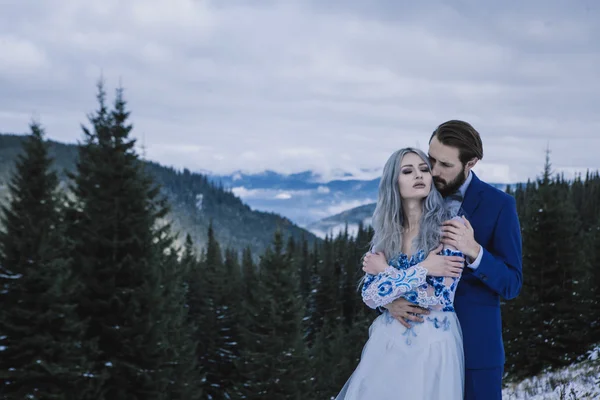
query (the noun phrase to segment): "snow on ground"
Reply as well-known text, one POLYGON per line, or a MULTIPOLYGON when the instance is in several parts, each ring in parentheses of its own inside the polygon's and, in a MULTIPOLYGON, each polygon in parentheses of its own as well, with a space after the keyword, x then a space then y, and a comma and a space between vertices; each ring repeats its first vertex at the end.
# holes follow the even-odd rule
POLYGON ((573 364, 564 368, 544 373, 537 376, 528 378, 518 383, 508 383, 503 391, 503 400, 577 400, 600 399, 600 345, 593 350, 589 352, 586 360, 582 362, 573 364))

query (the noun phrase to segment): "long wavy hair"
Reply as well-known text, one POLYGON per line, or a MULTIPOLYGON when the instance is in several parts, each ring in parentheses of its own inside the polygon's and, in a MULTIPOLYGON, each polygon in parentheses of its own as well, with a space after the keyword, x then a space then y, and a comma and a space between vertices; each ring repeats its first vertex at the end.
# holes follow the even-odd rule
MULTIPOLYGON (((402 159, 407 153, 414 153, 421 157, 431 172, 431 164, 426 154, 419 149, 408 147, 394 152, 385 164, 379 186, 378 200, 372 219, 374 234, 370 243, 372 252, 383 252, 388 260, 402 252, 402 248, 405 216, 403 212, 402 201, 398 181, 402 159)), ((423 250, 427 253, 438 247, 441 239, 441 224, 450 217, 443 198, 432 181, 430 192, 422 203, 422 215, 420 221, 419 231, 412 244, 410 253, 414 254, 418 251, 423 250)))

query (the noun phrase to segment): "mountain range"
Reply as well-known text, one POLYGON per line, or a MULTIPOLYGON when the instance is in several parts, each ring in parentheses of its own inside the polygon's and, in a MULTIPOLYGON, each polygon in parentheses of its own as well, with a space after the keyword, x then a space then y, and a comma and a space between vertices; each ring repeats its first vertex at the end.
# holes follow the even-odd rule
MULTIPOLYGON (((356 232, 360 223, 369 225, 375 208, 380 178, 361 180, 348 173, 343 174, 341 178, 323 182, 322 177, 310 171, 287 175, 271 171, 255 174, 246 174, 238 171, 228 175, 208 175, 208 179, 234 193, 254 209, 271 211, 288 218, 317 236, 323 238, 327 235, 335 235, 347 228, 350 234, 356 232)), ((503 183, 490 183, 496 187, 504 191, 508 185, 503 183)))
MULTIPOLYGON (((186 169, 179 171, 151 161, 144 161, 145 169, 161 187, 164 195, 168 198, 171 208, 170 219, 174 232, 178 233, 178 245, 183 244, 186 234, 190 234, 193 241, 200 250, 206 245, 208 226, 212 222, 216 238, 223 248, 230 247, 239 251, 249 246, 255 256, 263 254, 264 250, 271 245, 276 229, 281 230, 285 237, 291 236, 297 239, 306 238, 310 245, 321 239, 299 226, 286 217, 270 211, 253 210, 232 192, 216 185, 203 174, 192 172, 186 169)), ((0 134, 0 203, 6 202, 8 195, 8 185, 17 157, 22 151, 22 146, 25 136, 12 134, 0 134)), ((61 180, 61 187, 66 188, 66 171, 74 171, 78 152, 76 145, 48 140, 49 152, 54 161, 53 168, 58 174, 61 180)))
POLYGON ((352 208, 376 201, 379 178, 365 180, 356 178, 348 173, 342 174, 340 178, 324 182, 322 177, 311 171, 306 171, 288 175, 270 171, 254 174, 246 174, 239 171, 228 175, 207 175, 210 180, 221 185, 225 188, 238 196, 253 209, 273 212, 286 217, 303 227, 320 220, 352 208))
MULTIPOLYGON (((244 173, 240 171, 225 175, 212 174, 208 171, 194 172, 187 169, 181 171, 145 160, 147 169, 161 186, 172 206, 171 221, 181 240, 189 233, 198 247, 205 246, 208 225, 212 221, 216 237, 223 246, 229 246, 240 250, 248 245, 255 254, 260 254, 270 245, 276 228, 296 238, 305 237, 311 243, 328 235, 334 235, 347 228, 351 235, 358 229, 359 224, 369 225, 375 206, 380 178, 377 171, 366 171, 359 177, 347 172, 337 171, 334 179, 326 178, 312 171, 289 174, 284 174, 269 170, 259 173, 244 173)), ((24 135, 0 134, 0 202, 6 200, 8 180, 24 139, 24 135)), ((55 167, 64 184, 66 179, 65 171, 74 171, 77 154, 77 146, 48 140, 50 153, 55 161, 55 167)), ((508 185, 501 183, 492 184, 503 190, 508 185)))

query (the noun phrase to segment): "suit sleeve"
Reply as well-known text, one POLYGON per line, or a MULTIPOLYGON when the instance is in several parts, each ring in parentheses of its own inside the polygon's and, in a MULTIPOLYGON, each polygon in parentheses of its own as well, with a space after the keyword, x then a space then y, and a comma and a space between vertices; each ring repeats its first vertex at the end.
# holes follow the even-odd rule
POLYGON ((506 300, 514 299, 520 292, 522 285, 522 241, 520 225, 516 209, 516 200, 511 196, 504 204, 500 212, 493 234, 490 249, 483 248, 483 255, 478 268, 474 269, 473 274, 477 277, 486 285, 506 300))

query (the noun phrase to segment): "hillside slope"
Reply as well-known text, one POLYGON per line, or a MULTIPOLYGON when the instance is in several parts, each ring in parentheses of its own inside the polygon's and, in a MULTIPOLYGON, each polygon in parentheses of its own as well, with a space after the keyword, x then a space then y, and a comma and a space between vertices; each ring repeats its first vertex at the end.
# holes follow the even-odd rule
MULTIPOLYGON (((209 181, 206 176, 186 170, 180 171, 146 160, 145 164, 148 172, 163 189, 164 193, 170 200, 172 210, 171 219, 175 231, 179 233, 180 244, 184 242, 185 236, 188 232, 199 248, 203 247, 206 242, 206 236, 209 223, 212 219, 216 237, 223 247, 229 246, 240 250, 249 245, 255 255, 261 254, 270 245, 277 228, 281 229, 286 238, 290 235, 297 239, 305 237, 312 243, 319 239, 311 233, 299 227, 286 218, 274 213, 257 211, 253 210, 230 191, 224 189, 209 181)), ((25 135, 0 134, 0 201, 5 201, 7 197, 7 183, 10 178, 18 154, 22 151, 21 147, 25 135)), ((61 177, 62 184, 66 185, 66 171, 73 171, 78 154, 76 145, 49 141, 51 155, 55 160, 54 167, 61 177)))

